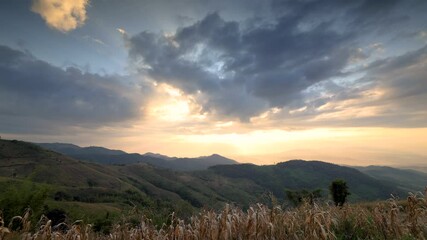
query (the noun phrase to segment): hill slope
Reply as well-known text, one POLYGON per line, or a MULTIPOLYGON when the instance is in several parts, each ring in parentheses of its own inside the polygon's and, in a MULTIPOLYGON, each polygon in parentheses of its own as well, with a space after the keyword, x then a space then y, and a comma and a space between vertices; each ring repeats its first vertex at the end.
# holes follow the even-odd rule
POLYGON ((120 182, 113 176, 109 173, 105 173, 99 170, 97 165, 82 162, 62 155, 55 152, 46 150, 33 144, 19 141, 14 141, 0 140, 0 175, 2 176, 30 180, 35 182, 51 184, 68 187, 89 187, 95 185, 99 187, 111 189, 116 189, 120 186, 120 182))
POLYGON ((391 193, 404 195, 404 193, 392 184, 375 179, 355 169, 318 161, 291 160, 289 161, 272 165, 259 166, 250 164, 223 166, 214 166, 209 168, 209 170, 226 177, 240 179, 240 178, 249 179, 261 186, 272 191, 278 198, 284 198, 285 193, 284 189, 290 189, 294 190, 303 189, 322 189, 325 195, 328 191, 328 185, 335 179, 343 179, 347 182, 352 195, 350 196, 352 200, 372 200, 389 198, 391 193))
POLYGON ((367 174, 375 178, 380 180, 397 184, 398 187, 405 191, 412 192, 423 191, 426 186, 427 188, 427 173, 422 172, 408 169, 402 169, 383 166, 369 166, 365 167, 354 167, 362 172, 367 174))
MULTIPOLYGON (((0 196, 8 196, 6 190, 11 189, 4 186, 15 186, 17 191, 22 182, 28 182, 47 185, 50 190, 49 197, 52 206, 76 206, 70 203, 85 203, 98 204, 90 208, 98 208, 100 204, 121 209, 131 208, 135 206, 151 213, 166 217, 172 212, 185 216, 191 215, 196 208, 221 208, 225 203, 234 202, 240 206, 246 206, 259 201, 258 196, 262 195, 264 189, 248 180, 242 180, 236 181, 210 173, 196 173, 176 172, 165 169, 160 169, 144 163, 140 163, 129 165, 102 165, 80 161, 40 147, 34 144, 18 141, 0 140, 0 196)), ((88 206, 82 204, 78 206, 88 206)))

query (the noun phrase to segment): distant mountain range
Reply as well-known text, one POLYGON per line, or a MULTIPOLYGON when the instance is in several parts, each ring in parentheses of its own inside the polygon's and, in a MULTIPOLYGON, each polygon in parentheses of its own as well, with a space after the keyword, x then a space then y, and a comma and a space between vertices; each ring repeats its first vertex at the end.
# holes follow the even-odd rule
POLYGON ((79 160, 87 161, 102 164, 125 164, 146 163, 157 167, 179 171, 186 171, 205 170, 211 166, 217 165, 238 164, 238 162, 234 160, 216 154, 194 158, 185 158, 171 157, 155 153, 137 154, 139 153, 129 153, 119 150, 113 150, 101 147, 80 147, 76 145, 64 143, 36 143, 41 147, 63 154, 79 160))
POLYGON ((96 204, 96 209, 107 208, 122 209, 126 206, 131 207, 138 206, 144 209, 157 209, 152 211, 157 213, 158 209, 167 209, 183 214, 191 214, 194 209, 203 208, 220 208, 227 202, 244 207, 257 202, 270 203, 269 192, 277 197, 280 202, 286 202, 285 190, 310 190, 321 189, 324 200, 328 198, 328 185, 335 179, 343 179, 348 183, 351 201, 370 201, 390 198, 391 194, 406 197, 408 191, 421 191, 427 183, 427 175, 416 171, 372 166, 359 169, 318 161, 293 160, 272 165, 259 166, 251 164, 238 164, 234 161, 217 155, 195 158, 174 158, 151 153, 143 154, 128 154, 122 151, 96 147, 83 148, 68 144, 36 144, 13 140, 0 140, 0 197, 6 188, 12 186, 18 190, 21 183, 27 182, 48 186, 51 192, 49 205, 59 201, 62 207, 74 208, 76 203, 89 204, 96 204), (54 152, 43 147, 55 148, 54 152), (225 162, 229 165, 214 165, 225 162), (68 152, 67 156, 58 152, 68 152), (190 172, 189 169, 198 169, 190 172), (183 167, 178 164, 188 165, 183 167))
POLYGON ((365 167, 353 167, 364 173, 384 182, 388 182, 397 185, 401 189, 407 192, 422 191, 427 187, 427 173, 410 169, 403 169, 395 168, 384 166, 369 166, 365 167))
MULTIPOLYGON (((360 178, 365 179, 366 175, 371 177, 370 181, 376 181, 386 185, 380 188, 390 196, 393 188, 395 193, 422 191, 427 185, 427 173, 408 169, 395 168, 384 166, 371 166, 363 167, 355 166, 347 167, 316 161, 293 160, 275 165, 259 166, 248 164, 240 164, 236 161, 216 154, 194 158, 185 158, 171 157, 157 153, 150 152, 143 154, 133 153, 129 153, 119 150, 113 150, 102 147, 81 147, 73 144, 63 143, 36 143, 42 147, 60 153, 79 160, 101 164, 124 165, 143 163, 151 165, 155 167, 177 171, 193 171, 208 170, 213 171, 220 175, 232 178, 237 178, 242 175, 246 179, 250 179, 259 185, 266 187, 280 197, 284 197, 283 187, 295 188, 311 186, 307 181, 323 182, 325 184, 335 178, 348 178, 351 185, 354 180, 356 186, 360 186, 365 182, 365 190, 372 185, 376 185, 370 182, 360 181, 360 178), (281 181, 272 181, 276 184, 270 184, 271 179, 281 179, 281 181), (360 173, 363 173, 362 178, 360 173)), ((365 199, 356 195, 351 198, 355 199, 365 199)), ((370 197, 375 198, 377 194, 371 194, 370 197)))

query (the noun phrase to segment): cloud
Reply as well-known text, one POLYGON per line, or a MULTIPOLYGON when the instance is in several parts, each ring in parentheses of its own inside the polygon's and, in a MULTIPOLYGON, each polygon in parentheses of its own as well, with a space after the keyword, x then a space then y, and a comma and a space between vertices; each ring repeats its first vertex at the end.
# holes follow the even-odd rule
POLYGON ((374 67, 370 69, 367 75, 363 80, 372 82, 374 89, 381 89, 384 95, 373 104, 384 106, 385 115, 389 118, 387 123, 390 125, 409 126, 414 127, 418 126, 427 127, 427 111, 425 107, 425 102, 427 102, 427 45, 421 48, 397 57, 392 57, 372 63, 374 67))
MULTIPOLYGON (((220 119, 237 119, 247 122, 274 109, 280 109, 279 113, 272 114, 285 119, 296 119, 288 113, 294 111, 300 120, 317 121, 316 117, 321 115, 327 119, 335 118, 338 122, 337 108, 331 109, 325 106, 340 104, 349 112, 343 115, 350 119, 355 116, 348 101, 361 101, 371 89, 379 84, 361 79, 361 75, 373 76, 378 73, 366 68, 367 65, 377 69, 378 63, 371 63, 379 58, 385 47, 385 39, 395 39, 400 33, 399 26, 409 25, 406 29, 416 29, 420 14, 409 17, 415 10, 402 1, 357 1, 347 2, 330 0, 328 1, 273 1, 273 11, 277 11, 268 20, 256 18, 238 22, 224 19, 219 13, 212 13, 191 25, 177 29, 175 32, 166 34, 145 31, 128 38, 129 54, 141 74, 157 82, 169 84, 180 89, 200 105, 200 111, 220 119)), ((374 116, 379 119, 370 118, 373 125, 387 124, 383 112, 384 103, 376 100, 378 107, 364 109, 358 116, 374 116)), ((378 82, 392 82, 382 77, 378 82)), ((368 117, 363 124, 369 125, 368 117)), ((408 88, 403 84, 400 88, 408 88)))
POLYGON ((101 75, 84 72, 74 67, 63 69, 37 59, 28 53, 12 49, 4 46, 0 46, 0 104, 0 131, 30 132, 39 131, 43 132, 58 130, 71 127, 90 128, 97 128, 127 122, 141 117, 143 113, 141 109, 144 105, 144 102, 150 91, 148 86, 134 79, 130 76, 108 75, 101 75))
POLYGON ((331 80, 322 82, 316 85, 311 92, 305 93, 309 96, 304 103, 305 107, 300 111, 294 111, 290 109, 284 109, 274 117, 276 124, 286 119, 286 123, 296 126, 308 126, 317 127, 334 126, 349 127, 353 126, 362 127, 402 127, 406 128, 419 127, 427 127, 427 111, 424 104, 427 100, 427 67, 427 46, 423 47, 399 56, 389 57, 375 61, 365 67, 363 76, 353 81, 351 85, 338 85, 331 80))
POLYGON ((84 35, 86 36, 83 36, 83 39, 87 40, 92 42, 103 46, 106 47, 108 46, 105 42, 97 38, 92 37, 88 35, 84 35))
POLYGON ((117 31, 121 34, 125 36, 127 35, 127 33, 124 29, 120 28, 116 28, 117 31))
POLYGON ((132 58, 143 60, 139 70, 157 81, 171 84, 194 96, 202 106, 204 111, 225 116, 237 117, 244 121, 261 113, 270 107, 283 107, 289 105, 297 105, 301 98, 301 92, 313 84, 333 76, 339 75, 351 56, 351 48, 342 47, 349 42, 349 36, 332 31, 327 23, 321 25, 307 32, 298 32, 298 19, 294 17, 283 17, 276 25, 245 29, 237 22, 223 20, 218 14, 214 12, 195 24, 178 30, 171 36, 159 35, 147 32, 143 32, 130 38, 130 54, 132 58))
POLYGON ((48 26, 55 29, 63 32, 67 32, 75 29, 83 25, 87 18, 86 13, 86 8, 89 4, 89 0, 34 0, 31 9, 32 11, 41 15, 41 16, 46 22, 48 26))

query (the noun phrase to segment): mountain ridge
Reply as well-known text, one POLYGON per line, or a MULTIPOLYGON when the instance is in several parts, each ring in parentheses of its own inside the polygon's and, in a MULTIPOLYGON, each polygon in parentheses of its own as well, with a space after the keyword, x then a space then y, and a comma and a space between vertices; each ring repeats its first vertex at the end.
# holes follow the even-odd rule
POLYGON ((204 170, 211 166, 226 164, 238 164, 238 162, 232 159, 227 158, 218 154, 213 154, 208 156, 204 156, 193 158, 183 157, 185 158, 175 157, 170 157, 162 154, 149 152, 144 154, 134 153, 129 153, 119 150, 112 150, 107 148, 91 146, 92 147, 81 147, 77 145, 65 143, 34 143, 40 146, 80 160, 93 162, 103 164, 123 164, 146 163, 158 167, 179 171, 187 171, 204 170))
MULTIPOLYGON (((249 203, 243 199, 253 199, 263 192, 271 192, 281 199, 285 199, 284 190, 312 189, 321 188, 326 195, 330 182, 338 177, 347 181, 352 192, 352 201, 383 199, 390 197, 392 193, 403 194, 410 187, 409 183, 403 187, 392 180, 382 180, 353 168, 341 166, 320 161, 291 160, 273 165, 266 165, 260 166, 252 164, 219 165, 211 166, 207 169, 187 172, 177 172, 163 168, 159 168, 150 163, 130 161, 130 164, 107 164, 101 165, 94 163, 74 159, 30 143, 17 141, 1 140, 2 145, 9 146, 0 150, 0 157, 5 165, 0 167, 0 175, 10 177, 14 175, 12 165, 21 162, 25 167, 18 171, 15 176, 20 177, 22 171, 26 173, 25 177, 31 180, 50 180, 46 183, 53 183, 53 179, 61 177, 60 181, 65 181, 64 186, 74 186, 66 179, 72 179, 67 174, 74 174, 80 176, 76 168, 68 168, 78 163, 82 170, 89 168, 94 169, 97 173, 87 173, 78 178, 76 186, 109 188, 114 181, 108 175, 113 176, 113 179, 121 179, 130 185, 137 184, 138 188, 144 192, 154 195, 162 192, 168 196, 176 196, 171 199, 184 195, 184 199, 192 199, 193 204, 199 207, 209 200, 204 197, 218 194, 218 199, 224 199, 220 202, 235 201, 249 203), (36 167, 41 164, 38 159, 43 162, 43 156, 49 156, 49 164, 43 164, 35 171, 36 167), (8 154, 9 150, 13 148, 13 143, 20 147, 8 154), (61 161, 66 170, 54 167, 60 165, 61 161), (245 189, 240 194, 236 199, 238 189, 245 189), (191 190, 195 185, 199 186, 197 191, 191 190), (98 181, 96 177, 99 173, 103 174, 98 181), (176 184, 182 187, 170 187, 176 184), (9 168, 9 172, 5 173, 6 168, 9 168), (64 164, 70 161, 74 164, 64 164), (204 191, 210 191, 209 195, 204 191)), ((140 158, 139 154, 125 154, 130 158, 140 158)), ((114 158, 122 155, 102 155, 106 157, 114 158)), ((221 157, 219 154, 205 157, 221 157)), ((153 157, 153 161, 160 160, 153 157)), ((163 159, 164 164, 169 162, 163 159)), ((116 186, 121 184, 112 184, 116 186)))

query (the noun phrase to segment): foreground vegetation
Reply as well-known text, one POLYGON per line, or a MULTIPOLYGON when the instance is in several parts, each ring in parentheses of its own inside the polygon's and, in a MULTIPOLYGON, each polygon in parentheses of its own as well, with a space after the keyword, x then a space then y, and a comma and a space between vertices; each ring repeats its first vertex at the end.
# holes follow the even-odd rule
POLYGON ((296 208, 284 210, 280 206, 270 207, 259 204, 251 207, 245 211, 239 208, 226 205, 222 212, 202 211, 186 221, 177 218, 172 214, 168 223, 157 227, 150 219, 143 217, 137 222, 124 218, 113 226, 107 233, 96 232, 91 225, 79 221, 72 223, 62 223, 55 225, 44 216, 36 223, 31 223, 29 211, 21 217, 17 216, 11 219, 9 224, 5 225, 4 221, 0 219, 0 239, 427 239, 427 196, 411 194, 406 200, 400 201, 393 199, 373 204, 355 204, 339 207, 332 205, 322 205, 305 203, 296 208))

